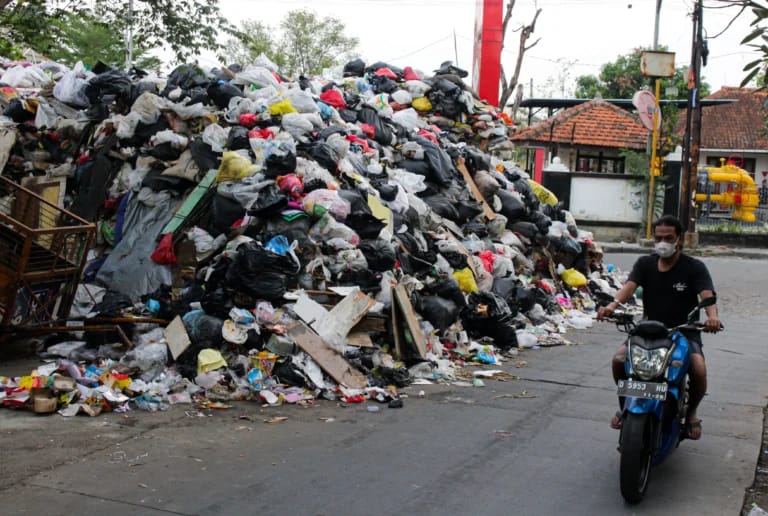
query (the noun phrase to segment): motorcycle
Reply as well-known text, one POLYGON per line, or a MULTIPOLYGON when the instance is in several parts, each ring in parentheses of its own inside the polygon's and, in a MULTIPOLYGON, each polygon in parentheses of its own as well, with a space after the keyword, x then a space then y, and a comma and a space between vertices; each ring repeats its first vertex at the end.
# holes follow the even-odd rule
POLYGON ((641 501, 647 489, 651 468, 658 465, 671 455, 685 437, 684 419, 687 412, 688 388, 688 370, 690 363, 689 342, 680 330, 702 330, 703 324, 697 322, 700 310, 717 302, 713 296, 701 301, 688 316, 686 323, 670 329, 660 322, 649 320, 635 321, 631 314, 617 312, 608 318, 614 321, 620 331, 628 335, 625 365, 627 379, 618 381, 617 394, 624 399, 621 415, 622 423, 619 441, 620 461, 620 482, 621 494, 628 503, 635 504, 641 501))

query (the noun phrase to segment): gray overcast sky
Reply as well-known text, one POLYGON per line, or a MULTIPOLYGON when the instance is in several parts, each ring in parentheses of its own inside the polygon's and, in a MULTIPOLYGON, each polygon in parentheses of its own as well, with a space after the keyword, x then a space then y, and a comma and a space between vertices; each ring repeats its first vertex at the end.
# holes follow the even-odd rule
MULTIPOLYGON (((426 71, 435 70, 443 60, 458 60, 458 65, 471 72, 476 0, 317 0, 310 2, 299 0, 222 0, 220 4, 224 15, 235 23, 243 19, 257 19, 275 27, 290 10, 308 8, 323 16, 334 16, 345 24, 347 34, 359 38, 358 50, 367 63, 380 60, 402 67, 408 65, 426 71)), ((534 95, 550 94, 559 96, 559 75, 571 76, 564 93, 571 94, 573 78, 585 74, 597 74, 601 65, 638 46, 650 46, 653 41, 654 20, 656 0, 517 0, 510 29, 531 21, 537 6, 542 9, 533 39, 542 38, 526 55, 520 79, 526 86, 525 96, 530 96, 529 85, 533 79, 534 95)), ((722 35, 709 41, 710 60, 702 75, 715 91, 723 85, 738 86, 744 76, 743 66, 757 57, 739 43, 750 31, 751 13, 746 12, 722 35)), ((676 66, 688 64, 690 60, 692 25, 690 14, 694 0, 662 0, 659 43, 676 53, 676 66)), ((737 10, 729 9, 705 9, 704 26, 707 36, 712 37, 724 29, 737 10)), ((502 58, 505 68, 511 69, 516 59, 517 34, 510 31, 502 58)), ((717 0, 705 0, 705 8, 718 6, 717 0)), ((202 59, 202 63, 215 65, 215 61, 202 59)))

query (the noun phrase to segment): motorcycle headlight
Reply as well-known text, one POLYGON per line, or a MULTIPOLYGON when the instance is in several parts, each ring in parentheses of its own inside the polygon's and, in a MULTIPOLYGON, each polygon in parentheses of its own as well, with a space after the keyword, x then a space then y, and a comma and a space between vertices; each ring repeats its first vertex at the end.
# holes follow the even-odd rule
POLYGON ((645 380, 650 380, 660 375, 663 371, 666 362, 666 358, 669 350, 665 348, 660 348, 649 350, 636 345, 631 347, 631 358, 632 368, 639 378, 645 380))

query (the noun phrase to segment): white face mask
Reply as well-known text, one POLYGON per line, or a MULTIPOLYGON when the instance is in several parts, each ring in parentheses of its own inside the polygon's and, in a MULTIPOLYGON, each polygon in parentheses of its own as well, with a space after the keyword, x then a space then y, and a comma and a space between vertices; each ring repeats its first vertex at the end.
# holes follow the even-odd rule
POLYGON ((663 242, 655 243, 654 248, 655 252, 662 258, 669 258, 675 254, 676 250, 676 243, 663 242))

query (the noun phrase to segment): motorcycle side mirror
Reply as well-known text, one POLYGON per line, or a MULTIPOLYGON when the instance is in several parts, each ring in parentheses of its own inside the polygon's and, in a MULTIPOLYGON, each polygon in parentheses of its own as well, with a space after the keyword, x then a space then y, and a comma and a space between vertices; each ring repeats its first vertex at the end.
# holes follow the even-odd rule
POLYGON ((694 322, 698 317, 699 311, 704 308, 715 305, 717 301, 716 296, 711 296, 700 301, 696 307, 689 313, 688 318, 688 322, 694 322))

